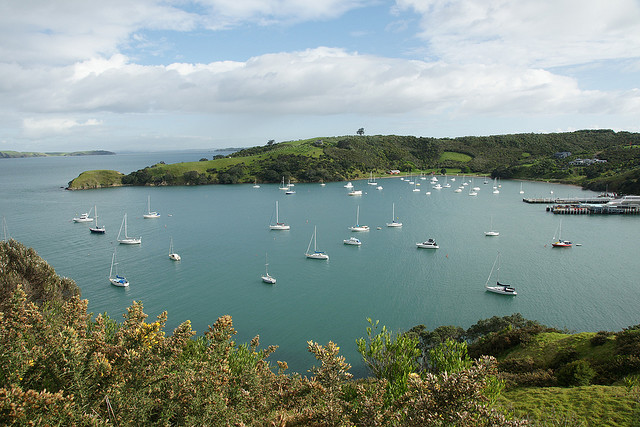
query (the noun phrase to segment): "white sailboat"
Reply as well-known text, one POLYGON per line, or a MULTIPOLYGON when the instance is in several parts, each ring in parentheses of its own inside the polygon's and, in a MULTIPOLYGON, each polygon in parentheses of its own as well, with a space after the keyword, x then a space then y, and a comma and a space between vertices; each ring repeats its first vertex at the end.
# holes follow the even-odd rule
POLYGON ((290 187, 286 185, 285 185, 284 181, 284 177, 283 175, 282 180, 281 187, 278 188, 281 190, 289 190, 290 187))
POLYGON ((377 183, 373 176, 373 172, 370 172, 370 176, 368 180, 368 185, 377 186, 377 183))
POLYGON ((94 206, 95 226, 93 227, 89 227, 90 232, 93 233, 100 234, 104 234, 106 231, 105 226, 98 226, 98 219, 97 208, 98 207, 94 206))
POLYGON ((493 216, 491 216, 490 225, 490 231, 486 231, 484 234, 486 235, 484 236, 498 236, 499 234, 499 232, 494 230, 493 227, 493 216))
POLYGON ((354 189, 346 193, 350 196, 361 196, 363 194, 362 190, 357 190, 354 189))
POLYGON ((487 291, 505 295, 512 295, 514 296, 518 294, 513 287, 508 284, 504 284, 499 281, 500 259, 500 253, 499 251, 495 260, 488 278, 485 284, 485 288, 487 291), (496 284, 492 286, 489 285, 489 281, 490 281, 497 263, 498 267, 496 273, 496 284))
POLYGON ((524 194, 523 185, 522 181, 521 184, 519 193, 521 194, 524 194))
POLYGON ((78 217, 74 217, 73 220, 73 221, 78 223, 83 222, 92 222, 93 220, 94 219, 90 217, 91 211, 91 209, 89 212, 83 213, 78 217))
POLYGON ((353 188, 353 184, 349 181, 348 183, 344 185, 344 188, 353 188))
POLYGON ((276 283, 276 279, 268 274, 268 267, 267 254, 265 254, 265 273, 261 278, 263 282, 270 284, 274 284, 276 283))
POLYGON ((469 196, 477 196, 477 193, 478 195, 476 188, 478 187, 473 187, 473 177, 471 180, 471 188, 469 192, 469 196))
POLYGON ((276 223, 269 226, 270 230, 290 230, 290 226, 282 222, 279 222, 279 212, 278 201, 275 202, 276 218, 276 223))
POLYGON ((257 184, 257 179, 254 179, 254 183, 253 188, 260 188, 260 186, 261 185, 257 184))
POLYGON ((314 225, 314 232, 309 243, 305 256, 308 258, 313 259, 328 260, 329 256, 322 251, 318 251, 317 248, 316 227, 314 225), (311 245, 313 242, 313 248, 314 248, 313 252, 310 252, 311 245))
POLYGON ((110 269, 109 280, 112 285, 120 287, 125 287, 129 286, 128 280, 123 276, 118 275, 118 271, 116 259, 116 252, 115 249, 112 258, 111 267, 110 269), (115 276, 114 273, 114 266, 115 268, 115 276))
POLYGON ((170 241, 169 258, 174 261, 180 261, 181 259, 180 255, 174 252, 173 247, 173 241, 171 236, 170 241))
POLYGON ((141 244, 141 237, 137 238, 129 237, 127 231, 127 215, 125 212, 123 219, 118 235, 117 240, 120 244, 125 244, 130 245, 137 244, 141 244), (122 233, 124 227, 124 236, 122 239, 121 236, 122 233))
POLYGON ((396 222, 395 211, 395 205, 393 202, 392 207, 392 222, 390 223, 386 223, 387 227, 402 227, 402 223, 397 221, 396 222))
POLYGON ((361 232, 368 231, 370 230, 369 226, 365 225, 360 225, 359 222, 359 206, 358 204, 357 209, 356 222, 354 226, 348 228, 352 231, 355 232, 361 232))
POLYGON ((143 214, 143 218, 148 219, 159 218, 160 216, 159 212, 153 211, 153 213, 150 209, 150 196, 148 196, 148 206, 147 213, 145 214, 143 214))

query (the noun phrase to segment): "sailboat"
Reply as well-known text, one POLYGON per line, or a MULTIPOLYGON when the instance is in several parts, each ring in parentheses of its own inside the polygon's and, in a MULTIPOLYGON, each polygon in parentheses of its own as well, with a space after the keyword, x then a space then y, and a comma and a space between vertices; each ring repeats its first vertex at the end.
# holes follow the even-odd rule
POLYGON ((348 228, 352 231, 355 232, 359 232, 368 231, 370 230, 369 226, 365 225, 360 225, 359 222, 359 204, 357 207, 356 224, 353 226, 348 228))
POLYGON ((257 179, 254 179, 254 183, 253 188, 260 188, 260 186, 261 185, 257 184, 257 179))
POLYGON ((500 191, 498 190, 497 177, 495 178, 494 179, 493 194, 499 194, 500 191))
POLYGON ((284 177, 283 175, 282 180, 281 187, 278 188, 281 190, 289 190, 289 186, 285 185, 284 181, 284 177))
POLYGON ((170 240, 169 259, 176 261, 180 261, 181 259, 180 255, 174 252, 173 247, 173 241, 171 237, 170 240))
POLYGON ((265 274, 262 276, 261 277, 262 281, 269 284, 274 284, 276 283, 276 279, 268 274, 268 269, 267 254, 265 254, 265 274))
POLYGON ((270 230, 290 230, 290 226, 284 223, 280 222, 279 221, 279 214, 278 201, 275 202, 276 216, 276 223, 269 226, 270 230))
POLYGON ((324 187, 325 185, 326 187, 326 182, 325 184, 322 178, 320 181, 320 186, 324 187))
POLYGON ((519 193, 522 194, 524 194, 523 185, 522 181, 521 184, 521 185, 519 193))
POLYGON ((89 212, 83 213, 78 217, 74 217, 73 220, 73 221, 78 223, 83 222, 92 222, 93 220, 94 219, 90 217, 91 209, 89 212))
POLYGON ((552 247, 569 247, 573 246, 571 241, 563 240, 561 237, 561 231, 562 221, 560 221, 557 231, 558 239, 557 241, 555 235, 554 236, 554 242, 552 243, 552 247))
POLYGON ((494 230, 493 227, 493 216, 491 216, 490 227, 490 231, 486 231, 484 234, 486 235, 484 236, 498 236, 499 234, 499 232, 494 230))
POLYGON ((115 249, 112 258, 111 267, 110 269, 109 280, 112 285, 120 287, 125 287, 129 286, 128 280, 123 276, 118 275, 118 272, 116 258, 116 252, 115 249), (113 274, 115 265, 115 275, 113 274))
POLYGON ((105 226, 98 226, 98 219, 97 208, 95 205, 94 207, 95 223, 95 227, 89 227, 90 232, 93 233, 100 234, 104 234, 106 231, 105 226))
POLYGON ((373 176, 373 172, 370 172, 370 176, 368 180, 368 185, 378 186, 377 185, 377 183, 373 176))
POLYGON ((153 213, 150 209, 150 196, 148 196, 148 206, 147 213, 145 214, 143 214, 143 218, 148 219, 158 218, 160 217, 160 213, 153 211, 153 213))
POLYGON ((130 245, 137 244, 141 244, 141 237, 137 238, 129 237, 127 231, 127 215, 125 212, 123 219, 118 235, 117 240, 120 244, 126 244, 130 245), (121 238, 121 234, 124 227, 124 238, 121 238))
POLYGON ((485 288, 487 291, 505 295, 517 295, 517 293, 511 285, 507 284, 500 283, 499 279, 500 261, 500 253, 499 251, 495 260, 488 278, 485 284, 485 288), (496 282, 495 286, 490 286, 489 283, 493 274, 496 264, 498 265, 496 272, 496 282))
POLYGON ((402 223, 397 221, 396 222, 395 211, 395 205, 393 202, 392 207, 392 222, 390 223, 386 223, 387 227, 402 227, 402 223))
POLYGON ((473 187, 473 177, 471 180, 471 187, 469 192, 469 196, 477 196, 478 193, 477 192, 476 188, 479 188, 477 187, 473 187))
POLYGON ((313 259, 328 260, 329 256, 325 253, 322 251, 318 251, 317 249, 316 228, 314 225, 314 232, 309 243, 305 256, 308 258, 313 259), (313 242, 314 251, 310 252, 311 245, 313 242))

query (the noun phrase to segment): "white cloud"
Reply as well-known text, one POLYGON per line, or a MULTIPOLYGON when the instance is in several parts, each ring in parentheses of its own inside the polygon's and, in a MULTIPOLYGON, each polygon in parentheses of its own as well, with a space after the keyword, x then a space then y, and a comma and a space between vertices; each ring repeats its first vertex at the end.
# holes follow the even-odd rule
POLYGON ((455 63, 498 63, 542 67, 562 66, 606 59, 638 57, 640 50, 640 3, 635 0, 618 0, 614 2, 569 0, 396 0, 396 7, 401 10, 412 10, 421 15, 422 37, 428 45, 430 53, 445 61, 455 63))
POLYGON ((308 115, 367 114, 393 115, 412 112, 426 114, 446 110, 454 114, 485 114, 596 113, 604 110, 626 112, 635 109, 640 95, 637 91, 615 92, 583 91, 575 80, 541 69, 496 65, 434 63, 361 55, 334 48, 317 48, 298 52, 261 55, 244 62, 221 61, 208 64, 173 64, 166 66, 145 66, 129 63, 125 57, 115 56, 109 59, 94 59, 70 66, 37 71, 0 65, 0 110, 15 109, 29 113, 72 114, 79 112, 143 113, 158 112, 221 114, 225 113, 288 114, 308 115))
POLYGON ((23 121, 23 131, 26 136, 32 138, 55 135, 66 134, 70 133, 74 128, 83 127, 101 126, 103 121, 95 119, 87 119, 84 123, 74 119, 66 118, 49 118, 45 119, 25 118, 23 121))

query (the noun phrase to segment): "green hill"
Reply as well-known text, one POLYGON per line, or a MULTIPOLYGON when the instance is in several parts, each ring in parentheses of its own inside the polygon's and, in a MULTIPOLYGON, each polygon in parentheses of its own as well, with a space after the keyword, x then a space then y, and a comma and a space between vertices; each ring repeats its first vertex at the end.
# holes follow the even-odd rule
MULTIPOLYGON (((341 181, 366 177, 370 174, 383 175, 394 169, 409 173, 424 172, 478 174, 507 179, 537 179, 581 185, 596 190, 615 191, 640 194, 640 134, 607 130, 584 130, 569 133, 500 135, 480 137, 440 138, 388 135, 328 137, 268 144, 263 146, 244 149, 227 156, 216 156, 211 160, 166 165, 161 163, 130 173, 122 178, 122 185, 192 185, 250 183, 255 180, 268 183, 280 182, 282 177, 293 182, 341 181), (602 161, 587 165, 574 164, 579 159, 596 159, 602 161), (555 156, 560 152, 571 153, 565 157, 555 156)), ((68 184, 71 189, 79 188, 74 179, 68 184)))

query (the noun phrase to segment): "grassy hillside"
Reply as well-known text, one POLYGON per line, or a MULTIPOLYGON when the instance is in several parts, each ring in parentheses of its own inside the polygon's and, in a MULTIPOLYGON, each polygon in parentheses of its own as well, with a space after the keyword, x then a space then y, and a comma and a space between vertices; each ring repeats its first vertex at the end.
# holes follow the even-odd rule
POLYGON ((81 173, 76 179, 69 183, 69 189, 88 189, 121 186, 122 182, 123 174, 119 172, 110 170, 94 170, 81 173))
MULTIPOLYGON (((478 174, 501 178, 538 179, 582 185, 597 190, 605 190, 640 194, 640 134, 605 130, 586 130, 567 133, 549 134, 518 134, 481 137, 435 138, 389 135, 328 137, 269 144, 242 150, 225 157, 217 156, 210 160, 169 165, 157 164, 134 172, 122 178, 122 185, 191 185, 249 183, 254 181, 275 183, 283 179, 298 182, 338 181, 366 177, 371 173, 381 175, 395 169, 409 173, 425 172, 478 174), (570 163, 580 158, 607 160, 587 167, 570 163), (555 158, 554 153, 571 152, 567 158, 555 158)), ((72 182, 69 188, 77 188, 76 183, 72 182)))

